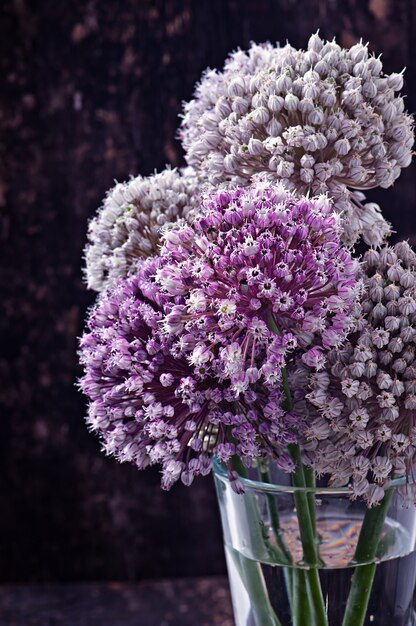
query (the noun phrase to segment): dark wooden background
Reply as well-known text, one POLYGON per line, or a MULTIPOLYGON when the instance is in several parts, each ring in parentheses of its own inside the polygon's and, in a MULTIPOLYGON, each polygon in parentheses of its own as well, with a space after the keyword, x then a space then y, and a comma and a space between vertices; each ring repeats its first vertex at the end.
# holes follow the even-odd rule
MULTIPOLYGON (((80 268, 88 221, 114 180, 163 168, 166 162, 184 163, 175 135, 182 100, 190 98, 194 84, 206 66, 221 66, 228 51, 267 39, 304 47, 311 32, 319 27, 324 37, 336 36, 343 45, 351 45, 362 37, 383 57, 387 72, 406 68, 408 108, 414 112, 416 104, 415 52, 416 4, 414 0, 5 0, 0 7, 0 120, 1 296, 0 333, 0 396, 3 407, 0 430, 0 581, 130 580, 153 577, 219 574, 225 571, 215 497, 210 479, 202 480, 189 489, 180 486, 165 494, 158 488, 158 471, 139 472, 100 455, 98 442, 83 426, 84 401, 73 385, 78 375, 76 338, 81 332, 85 310, 93 298, 82 285, 80 268)), ((407 169, 394 189, 375 194, 400 235, 416 240, 416 215, 415 168, 407 169)))

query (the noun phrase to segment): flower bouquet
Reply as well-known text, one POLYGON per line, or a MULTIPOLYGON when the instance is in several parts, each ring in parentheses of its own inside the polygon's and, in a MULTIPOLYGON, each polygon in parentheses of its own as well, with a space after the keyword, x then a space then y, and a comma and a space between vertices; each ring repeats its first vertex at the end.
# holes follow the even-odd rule
POLYGON ((416 254, 405 241, 388 246, 389 227, 378 205, 367 201, 363 192, 377 186, 388 188, 411 161, 413 126, 400 95, 402 74, 384 75, 381 62, 360 43, 347 50, 314 34, 306 51, 266 44, 231 54, 222 72, 207 70, 196 88, 194 100, 185 105, 180 133, 189 166, 116 185, 91 223, 86 254, 86 281, 98 294, 80 342, 80 358, 86 372, 79 384, 89 399, 88 426, 100 435, 104 452, 142 468, 160 463, 164 490, 180 479, 186 486, 213 469, 220 505, 236 626, 410 626, 416 623, 413 600, 416 577, 416 486, 413 467, 416 454, 416 254), (360 241, 368 248, 360 257, 354 252, 354 244, 360 241))

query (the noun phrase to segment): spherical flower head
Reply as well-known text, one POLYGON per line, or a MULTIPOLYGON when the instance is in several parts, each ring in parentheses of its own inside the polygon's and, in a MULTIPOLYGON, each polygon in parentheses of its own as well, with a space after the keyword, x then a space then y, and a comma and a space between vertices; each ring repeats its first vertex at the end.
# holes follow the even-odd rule
MULTIPOLYGON (((392 247, 383 247, 380 251, 370 250, 365 254, 362 265, 362 274, 364 287, 362 303, 357 310, 355 328, 343 346, 330 352, 324 370, 318 378, 315 374, 310 375, 310 389, 307 397, 311 416, 307 432, 309 459, 319 473, 330 473, 335 484, 350 484, 353 496, 366 498, 370 505, 375 505, 382 498, 392 476, 412 476, 416 453, 416 371, 415 362, 416 340, 416 255, 406 242, 401 242, 392 247)), ((402 491, 406 497, 415 499, 415 489, 410 485, 402 491)))
POLYGON ((288 472, 294 467, 285 451, 287 445, 296 441, 295 428, 299 431, 300 421, 294 423, 290 416, 284 418, 281 408, 281 393, 252 388, 243 395, 235 393, 226 382, 206 375, 204 368, 208 360, 202 349, 194 365, 179 354, 194 338, 183 334, 179 339, 167 338, 162 331, 165 311, 173 308, 168 298, 159 292, 153 278, 160 268, 161 260, 156 257, 139 262, 136 275, 118 281, 114 287, 101 293, 89 316, 87 329, 80 341, 80 358, 86 372, 79 384, 90 401, 87 422, 89 427, 100 435, 105 452, 123 462, 132 462, 140 469, 155 464, 162 465, 162 487, 168 490, 178 478, 188 486, 197 475, 205 475, 210 471, 212 453, 228 466, 232 478, 231 458, 236 453, 248 467, 256 460, 276 459, 288 472))
POLYGON ((323 366, 325 351, 342 342, 350 327, 350 313, 359 293, 359 283, 356 279, 356 265, 349 252, 341 243, 338 216, 325 196, 311 199, 294 196, 281 185, 258 182, 251 186, 207 195, 192 225, 178 224, 163 233, 164 244, 160 252, 161 264, 154 280, 164 294, 175 299, 176 305, 166 319, 164 326, 166 336, 179 336, 186 332, 193 340, 180 351, 194 367, 201 363, 210 375, 230 382, 235 393, 243 393, 255 381, 272 390, 281 384, 281 368, 285 366, 289 355, 298 347, 304 351, 304 358, 318 369, 323 366))
POLYGON ((97 216, 90 221, 88 236, 89 241, 85 251, 85 277, 88 287, 98 292, 113 284, 117 278, 124 277, 134 272, 138 258, 150 256, 158 253, 160 228, 165 224, 190 215, 196 198, 197 180, 191 167, 180 170, 166 169, 160 173, 147 177, 138 176, 124 183, 119 183, 109 191, 97 216))
POLYGON ((397 95, 403 84, 402 74, 384 75, 380 59, 370 55, 366 46, 359 43, 348 49, 341 48, 335 41, 325 42, 316 34, 311 37, 306 51, 296 49, 289 45, 282 47, 252 44, 248 52, 238 51, 230 56, 221 72, 207 71, 196 88, 194 99, 186 104, 180 133, 186 152, 187 161, 205 178, 216 184, 224 180, 245 184, 257 173, 269 176, 271 180, 283 180, 288 187, 304 194, 328 193, 334 200, 334 207, 343 216, 344 240, 352 244, 362 235, 366 243, 378 246, 389 233, 389 226, 374 203, 366 203, 362 191, 378 186, 386 188, 392 185, 402 169, 410 164, 413 144, 413 119, 404 112, 404 99, 397 95))

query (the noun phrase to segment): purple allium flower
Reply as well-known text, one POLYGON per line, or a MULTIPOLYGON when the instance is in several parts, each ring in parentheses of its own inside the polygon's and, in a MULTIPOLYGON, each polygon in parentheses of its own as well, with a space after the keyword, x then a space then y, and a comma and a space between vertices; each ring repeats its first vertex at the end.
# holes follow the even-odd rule
POLYGON ((161 259, 157 257, 138 262, 137 275, 119 280, 113 288, 101 293, 89 316, 88 327, 80 342, 80 356, 86 372, 79 385, 90 400, 87 421, 91 429, 99 433, 103 442, 103 449, 121 461, 132 461, 140 469, 157 463, 162 465, 162 486, 167 489, 179 478, 188 486, 197 475, 204 475, 210 471, 212 453, 227 465, 232 479, 231 457, 236 453, 248 467, 257 459, 274 458, 283 469, 291 471, 294 465, 286 452, 287 445, 296 441, 302 426, 302 420, 294 420, 281 409, 282 395, 278 389, 270 390, 255 385, 256 375, 250 375, 251 386, 242 393, 232 390, 229 383, 207 374, 212 362, 204 349, 193 351, 193 360, 180 355, 196 343, 190 333, 175 337, 166 337, 162 331, 165 312, 173 308, 167 297, 161 294, 154 282, 154 276, 161 268, 161 259))
POLYGON ((378 186, 386 188, 392 185, 402 169, 410 164, 413 144, 413 119, 405 113, 404 100, 396 94, 402 89, 403 79, 401 74, 383 75, 381 59, 369 55, 368 47, 359 43, 345 50, 334 41, 325 43, 316 33, 310 38, 307 51, 295 49, 288 44, 282 48, 266 44, 262 45, 252 44, 247 52, 237 51, 229 57, 222 72, 207 70, 196 89, 194 99, 187 104, 180 133, 186 152, 187 161, 206 179, 215 184, 228 180, 241 185, 250 181, 254 174, 268 175, 271 180, 284 180, 288 187, 304 194, 316 195, 327 192, 334 200, 334 207, 343 216, 344 240, 353 243, 362 235, 367 244, 379 245, 389 232, 389 226, 375 203, 365 203, 365 196, 360 192, 378 186))
POLYGON ((182 170, 167 169, 158 174, 147 177, 138 176, 124 183, 119 183, 109 191, 97 216, 90 222, 88 235, 89 241, 85 253, 85 277, 89 288, 99 291, 113 284, 115 280, 134 272, 137 259, 158 253, 160 228, 165 224, 187 216, 191 211, 197 196, 197 180, 192 169, 188 167, 182 170))
POLYGON ((281 185, 258 182, 252 186, 205 196, 201 210, 195 217, 192 226, 179 223, 165 230, 162 236, 164 243, 160 253, 161 263, 154 279, 164 294, 177 300, 162 324, 168 338, 178 337, 177 355, 187 358, 192 367, 203 367, 206 374, 219 379, 231 381, 233 391, 237 394, 248 390, 255 381, 273 390, 281 381, 281 369, 297 346, 307 351, 304 356, 306 362, 320 368, 324 364, 324 351, 341 344, 350 328, 350 312, 359 292, 359 284, 355 277, 356 265, 349 252, 340 242, 339 220, 326 196, 312 199, 294 196, 281 185), (183 336, 190 338, 183 344, 183 336))
MULTIPOLYGON (((392 247, 384 247, 380 251, 370 250, 365 254, 362 266, 364 294, 361 306, 357 309, 355 329, 341 348, 330 351, 325 369, 317 375, 311 374, 309 380, 309 392, 306 397, 309 405, 309 425, 306 432, 307 438, 305 457, 320 474, 330 474, 333 484, 349 484, 354 497, 363 496, 371 506, 381 500, 391 477, 413 476, 416 453, 416 255, 406 242, 401 242, 392 247)), ((412 481, 401 490, 406 499, 416 502, 416 485, 412 481)))

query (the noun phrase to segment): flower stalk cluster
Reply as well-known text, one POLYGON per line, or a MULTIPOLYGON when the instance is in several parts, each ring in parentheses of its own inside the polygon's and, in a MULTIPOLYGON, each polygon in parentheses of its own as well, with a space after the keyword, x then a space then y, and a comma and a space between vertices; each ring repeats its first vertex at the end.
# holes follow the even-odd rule
MULTIPOLYGON (((252 44, 248 51, 234 51, 221 71, 206 71, 196 89, 194 99, 186 104, 180 134, 189 166, 115 185, 89 227, 85 275, 89 287, 100 293, 81 342, 81 359, 86 371, 80 385, 90 400, 88 423, 101 437, 106 452, 140 467, 161 463, 163 487, 168 488, 179 478, 186 484, 208 471, 213 453, 227 465, 236 491, 240 488, 231 460, 238 456, 246 467, 272 460, 289 473, 299 467, 289 448, 299 444, 302 461, 336 485, 350 485, 352 497, 364 497, 371 507, 382 499, 392 477, 408 475, 412 470, 416 442, 415 291, 415 255, 405 242, 391 248, 383 243, 391 230, 377 205, 366 201, 364 194, 373 187, 389 188, 411 161, 413 121, 404 108, 402 74, 385 74, 381 62, 360 42, 347 50, 314 34, 305 49, 252 44), (351 245, 360 239, 371 246, 362 260, 354 258, 351 245)), ((406 495, 416 501, 414 485, 406 485, 406 495)))
MULTIPOLYGON (((391 230, 378 205, 366 200, 366 193, 376 187, 389 188, 412 159, 413 121, 404 109, 402 73, 385 74, 381 62, 360 42, 348 49, 314 34, 305 49, 252 44, 248 51, 234 51, 221 71, 207 71, 196 87, 194 98, 185 105, 180 132, 188 166, 115 185, 89 227, 85 274, 87 285, 99 293, 80 341, 80 358, 85 371, 79 385, 89 400, 87 426, 99 435, 104 451, 118 460, 135 464, 140 469, 159 464, 163 489, 169 489, 179 480, 186 485, 210 472, 213 454, 227 468, 231 486, 238 495, 244 491, 242 478, 253 467, 269 483, 268 465, 290 473, 303 560, 296 564, 285 541, 272 491, 266 494, 267 524, 262 524, 257 499, 249 499, 253 530, 263 541, 268 555, 283 553, 283 573, 294 625, 328 626, 328 613, 318 569, 321 565, 319 515, 313 494, 317 476, 333 487, 348 486, 351 499, 362 498, 368 505, 351 565, 357 563, 342 625, 364 626, 394 478, 404 478, 399 491, 410 506, 416 504, 416 254, 405 241, 390 247, 386 242, 391 230), (361 239, 369 248, 362 258, 354 257, 353 245, 361 239)), ((257 625, 281 623, 269 600, 261 567, 236 553, 234 566, 251 597, 253 618, 257 625)))

